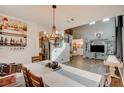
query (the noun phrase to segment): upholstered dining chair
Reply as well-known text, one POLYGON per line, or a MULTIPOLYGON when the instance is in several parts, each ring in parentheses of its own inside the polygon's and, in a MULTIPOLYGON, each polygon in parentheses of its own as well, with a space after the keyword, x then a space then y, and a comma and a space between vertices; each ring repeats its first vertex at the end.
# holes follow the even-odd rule
POLYGON ((42 77, 41 77, 34 75, 35 74, 30 71, 28 71, 29 80, 30 82, 32 87, 44 87, 44 85, 42 77))
POLYGON ((31 87, 31 84, 29 80, 28 71, 26 67, 22 67, 23 77, 24 75, 25 83, 26 87, 31 87))

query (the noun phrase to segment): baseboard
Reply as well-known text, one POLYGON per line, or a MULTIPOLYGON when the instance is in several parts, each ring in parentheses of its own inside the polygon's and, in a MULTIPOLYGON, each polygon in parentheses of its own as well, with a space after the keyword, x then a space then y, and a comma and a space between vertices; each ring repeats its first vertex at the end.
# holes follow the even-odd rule
POLYGON ((124 88, 124 77, 122 72, 120 68, 118 68, 120 75, 123 86, 124 88))

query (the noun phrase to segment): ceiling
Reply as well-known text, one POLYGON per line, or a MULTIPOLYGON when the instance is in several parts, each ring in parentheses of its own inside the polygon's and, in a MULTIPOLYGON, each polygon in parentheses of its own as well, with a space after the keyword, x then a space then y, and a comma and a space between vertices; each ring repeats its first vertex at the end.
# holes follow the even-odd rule
MULTIPOLYGON (((62 30, 75 27, 78 26, 89 23, 90 22, 95 21, 108 17, 112 17, 118 15, 124 14, 124 6, 114 5, 109 5, 111 6, 105 5, 104 6, 98 5, 100 6, 96 5, 58 5, 56 11, 56 23, 58 30, 62 30)), ((7 15, 12 16, 23 19, 24 20, 30 21, 38 24, 49 29, 51 29, 52 23, 52 9, 50 5, 21 5, 23 6, 15 5, 6 5, 2 6, 1 4, 0 9, 0 13, 6 14, 7 15)))

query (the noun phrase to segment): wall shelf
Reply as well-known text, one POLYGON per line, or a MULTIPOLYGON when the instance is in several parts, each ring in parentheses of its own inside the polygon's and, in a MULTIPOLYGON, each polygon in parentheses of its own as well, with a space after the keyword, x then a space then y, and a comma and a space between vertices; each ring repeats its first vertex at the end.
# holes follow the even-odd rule
POLYGON ((15 30, 8 30, 6 29, 6 30, 0 30, 1 40, 0 40, 0 47, 5 47, 5 46, 8 46, 8 47, 26 47, 27 44, 27 35, 26 35, 26 32, 19 32, 19 31, 15 31, 15 30), (5 41, 5 39, 7 40, 5 41), (6 37, 9 36, 9 37, 6 37), (12 42, 10 43, 10 42, 12 42), (3 39, 2 39, 3 38, 3 39), (9 39, 8 39, 9 38, 9 39), (21 41, 20 41, 21 40, 21 41), (25 42, 25 43, 24 43, 25 42), (11 43, 12 43, 12 44, 11 43))
POLYGON ((12 33, 0 31, 1 36, 2 35, 13 36, 18 37, 22 37, 27 38, 27 35, 21 34, 12 33))
POLYGON ((10 45, 6 44, 8 45, 0 45, 0 47, 8 46, 9 47, 26 47, 26 45, 10 45))

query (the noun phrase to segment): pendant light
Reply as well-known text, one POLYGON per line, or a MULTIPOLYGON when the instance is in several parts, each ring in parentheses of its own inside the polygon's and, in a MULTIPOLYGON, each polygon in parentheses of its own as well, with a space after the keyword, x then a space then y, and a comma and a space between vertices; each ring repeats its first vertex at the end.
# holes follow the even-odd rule
POLYGON ((61 43, 63 39, 62 35, 58 33, 56 28, 55 21, 55 9, 57 8, 56 5, 52 5, 53 13, 53 21, 52 32, 49 37, 49 42, 54 45, 55 45, 55 46, 60 44, 61 43))

